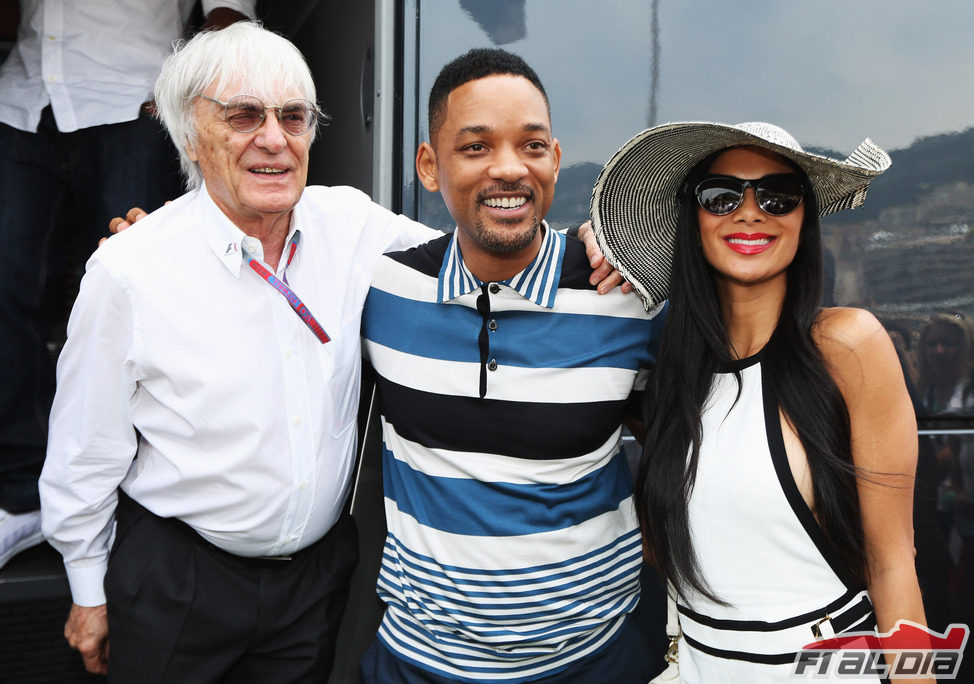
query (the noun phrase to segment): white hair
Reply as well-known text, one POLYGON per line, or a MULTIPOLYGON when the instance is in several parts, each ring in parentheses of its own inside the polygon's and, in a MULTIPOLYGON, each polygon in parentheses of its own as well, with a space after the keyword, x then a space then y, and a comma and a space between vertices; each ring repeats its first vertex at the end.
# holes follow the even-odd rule
MULTIPOLYGON (((164 62, 154 90, 157 114, 167 129, 180 156, 180 163, 188 189, 200 188, 202 175, 197 164, 188 157, 187 147, 197 145, 198 136, 194 106, 194 100, 213 84, 219 93, 233 82, 240 82, 241 92, 232 94, 250 94, 259 97, 269 104, 281 104, 274 99, 281 93, 300 93, 300 97, 316 102, 316 93, 311 73, 303 56, 291 42, 251 21, 242 21, 220 30, 201 32, 189 40, 176 43, 174 51, 164 62)), ((312 141, 316 133, 316 126, 309 134, 312 141)))

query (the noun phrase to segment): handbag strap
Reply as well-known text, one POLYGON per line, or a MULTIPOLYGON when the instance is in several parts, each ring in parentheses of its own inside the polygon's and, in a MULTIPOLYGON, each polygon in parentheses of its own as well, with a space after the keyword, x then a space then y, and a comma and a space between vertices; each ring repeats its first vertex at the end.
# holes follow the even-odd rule
POLYGON ((672 583, 667 583, 667 603, 666 634, 672 640, 679 638, 682 634, 679 619, 679 614, 676 599, 676 591, 672 583))

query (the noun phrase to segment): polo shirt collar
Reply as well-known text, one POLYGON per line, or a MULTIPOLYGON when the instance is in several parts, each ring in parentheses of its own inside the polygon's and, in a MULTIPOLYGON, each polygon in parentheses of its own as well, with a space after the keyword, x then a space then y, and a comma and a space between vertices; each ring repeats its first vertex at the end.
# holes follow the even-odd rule
MULTIPOLYGON (((197 218, 206 242, 215 255, 234 276, 238 278, 243 262, 243 242, 249 237, 233 223, 214 202, 203 183, 198 191, 196 203, 197 218)), ((287 251, 291 243, 300 240, 299 219, 299 203, 292 212, 292 218, 281 266, 285 263, 287 251)), ((256 240, 256 247, 260 250, 260 243, 256 240)))
MULTIPOLYGON (((526 299, 546 308, 552 308, 554 304, 565 251, 566 239, 564 235, 550 229, 544 220, 542 224, 543 237, 540 249, 533 261, 523 270, 511 278, 500 282, 510 287, 526 299)), ((479 289, 485 283, 474 276, 464 262, 454 230, 439 273, 437 299, 438 303, 443 303, 479 289)))

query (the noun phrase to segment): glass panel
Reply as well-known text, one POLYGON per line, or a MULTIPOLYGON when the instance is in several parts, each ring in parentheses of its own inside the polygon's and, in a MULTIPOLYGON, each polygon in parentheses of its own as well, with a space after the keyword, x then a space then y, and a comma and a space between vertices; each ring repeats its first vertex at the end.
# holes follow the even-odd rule
MULTIPOLYGON (((891 152, 893 168, 873 183, 865 208, 824 219, 830 284, 827 303, 867 307, 898 333, 896 337, 922 416, 943 415, 945 405, 927 399, 933 382, 920 352, 920 335, 933 313, 944 313, 968 319, 974 314, 974 274, 968 266, 974 256, 973 130, 974 89, 966 87, 974 64, 967 29, 974 20, 974 5, 961 0, 892 6, 883 1, 792 3, 758 0, 744 4, 713 0, 695 2, 550 0, 427 0, 415 3, 419 13, 415 123, 420 141, 426 138, 426 95, 441 65, 471 47, 497 45, 522 55, 539 73, 551 100, 554 131, 564 150, 563 167, 549 221, 561 228, 586 218, 591 187, 604 161, 631 135, 652 123, 677 120, 770 121, 784 126, 811 150, 844 158, 867 135, 891 152)), ((435 226, 450 230, 453 224, 439 198, 415 186, 411 149, 404 152, 404 176, 416 199, 416 215, 435 226)), ((956 377, 966 380, 970 374, 971 346, 966 332, 956 377)), ((970 409, 954 407, 949 412, 970 415, 970 409)))
MULTIPOLYGON (((651 3, 628 1, 593 2, 582 0, 424 0, 417 3, 420 11, 416 125, 420 141, 428 139, 427 101, 430 88, 443 65, 472 47, 501 47, 521 55, 538 73, 550 99, 553 132, 562 144, 563 155, 556 196, 547 220, 558 228, 580 223, 587 216, 592 187, 604 162, 628 136, 648 126, 652 75, 651 21, 651 3)), ((454 225, 439 196, 416 187, 412 150, 404 150, 404 175, 408 192, 416 192, 419 219, 434 227, 452 231, 454 225)))
MULTIPOLYGON (((699 0, 695 2, 611 0, 408 0, 405 6, 419 10, 417 26, 407 26, 406 50, 419 69, 416 77, 406 67, 407 97, 415 97, 416 109, 406 111, 405 129, 421 140, 426 138, 426 96, 440 66, 471 47, 497 45, 522 55, 539 73, 551 100, 554 131, 564 150, 563 167, 549 221, 559 228, 586 218, 591 188, 602 164, 634 133, 654 123, 679 120, 768 121, 784 126, 812 151, 845 158, 866 135, 892 153, 893 168, 873 183, 865 208, 823 220, 830 282, 825 303, 868 308, 881 319, 893 335, 923 430, 917 493, 917 556, 931 625, 943 628, 949 619, 974 622, 974 408, 971 318, 974 314, 974 127, 973 52, 969 46, 974 2, 951 0, 935 3, 890 3, 886 0, 819 0, 808 2, 699 0), (409 45, 414 28, 417 48, 409 45)), ((405 208, 433 226, 453 229, 442 201, 417 187, 412 166, 413 148, 404 150, 405 208)))

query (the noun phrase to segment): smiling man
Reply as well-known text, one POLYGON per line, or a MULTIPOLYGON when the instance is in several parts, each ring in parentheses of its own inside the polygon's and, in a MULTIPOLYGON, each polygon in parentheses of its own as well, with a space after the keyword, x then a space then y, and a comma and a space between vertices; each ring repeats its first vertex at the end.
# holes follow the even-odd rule
POLYGON ((356 530, 344 507, 353 466, 360 371, 360 318, 371 272, 381 252, 414 244, 439 234, 387 211, 353 188, 305 188, 309 151, 319 117, 311 75, 299 51, 285 39, 248 22, 196 36, 167 60, 156 85, 156 103, 177 148, 192 190, 101 247, 88 263, 58 366, 58 385, 50 422, 50 443, 41 481, 43 531, 63 555, 74 602, 65 630, 69 643, 80 650, 88 669, 120 682, 311 682, 327 680, 349 578, 357 557, 356 530), (110 558, 113 521, 118 523, 110 558))
POLYGON ((377 638, 362 662, 362 675, 368 683, 519 682, 594 684, 646 682, 650 675, 645 643, 630 616, 638 600, 641 542, 632 504, 630 475, 619 437, 623 414, 637 378, 653 361, 651 346, 661 327, 635 298, 616 290, 603 297, 589 283, 590 267, 581 243, 551 230, 543 220, 552 202, 562 154, 553 135, 547 98, 537 74, 517 56, 500 50, 473 50, 443 68, 430 93, 430 141, 421 145, 416 158, 417 173, 427 190, 440 192, 457 225, 455 232, 414 249, 380 258, 362 319, 366 348, 377 373, 383 432, 383 475, 388 531, 377 590, 387 607, 377 638))

